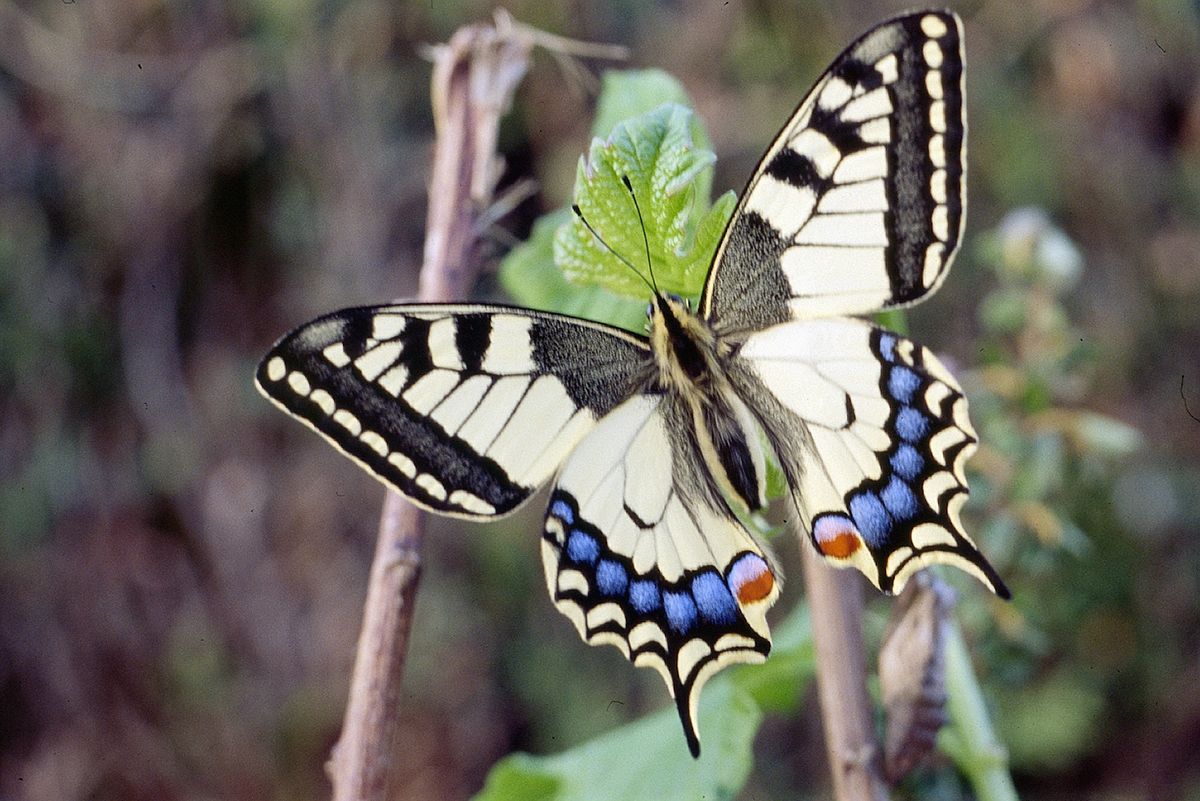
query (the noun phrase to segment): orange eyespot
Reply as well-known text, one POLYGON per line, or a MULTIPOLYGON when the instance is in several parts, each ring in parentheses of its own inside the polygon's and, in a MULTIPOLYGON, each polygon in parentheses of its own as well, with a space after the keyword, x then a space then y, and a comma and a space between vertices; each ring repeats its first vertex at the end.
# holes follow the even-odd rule
POLYGON ((838 559, 845 559, 853 555, 863 544, 857 528, 851 519, 843 515, 832 514, 818 517, 813 526, 813 538, 820 552, 827 557, 838 559))
POLYGON ((759 554, 747 552, 742 554, 730 567, 727 578, 730 589, 742 605, 762 601, 770 597, 775 587, 775 579, 768 564, 759 554))
POLYGON ((747 604, 763 600, 769 596, 773 590, 775 582, 772 574, 769 570, 765 570, 755 578, 742 584, 737 591, 738 600, 743 604, 747 604))
POLYGON ((850 557, 857 551, 861 544, 859 537, 853 533, 844 531, 828 539, 817 540, 819 549, 824 555, 833 558, 842 559, 850 557))

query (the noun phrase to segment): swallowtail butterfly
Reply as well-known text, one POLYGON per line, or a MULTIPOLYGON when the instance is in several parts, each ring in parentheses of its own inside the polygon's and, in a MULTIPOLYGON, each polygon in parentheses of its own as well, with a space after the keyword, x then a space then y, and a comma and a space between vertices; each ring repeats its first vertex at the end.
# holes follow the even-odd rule
POLYGON ((428 511, 481 521, 510 513, 552 481, 541 544, 549 595, 589 643, 613 643, 635 664, 656 668, 674 697, 691 752, 698 756, 697 701, 702 685, 725 665, 764 661, 771 645, 766 613, 779 594, 780 577, 767 548, 741 520, 764 507, 767 459, 781 468, 799 524, 829 563, 856 567, 883 592, 898 593, 914 572, 937 561, 958 565, 1005 598, 1009 591, 963 530, 958 514, 968 495, 963 466, 977 444, 961 388, 933 354, 913 341, 851 316, 917 303, 942 283, 959 242, 965 212, 962 23, 951 11, 925 11, 892 19, 868 31, 838 57, 795 111, 757 166, 719 244, 696 310, 679 298, 656 293, 650 302, 646 337, 591 321, 519 308, 479 304, 407 304, 346 309, 318 318, 282 338, 256 372, 259 390, 386 484, 428 511))

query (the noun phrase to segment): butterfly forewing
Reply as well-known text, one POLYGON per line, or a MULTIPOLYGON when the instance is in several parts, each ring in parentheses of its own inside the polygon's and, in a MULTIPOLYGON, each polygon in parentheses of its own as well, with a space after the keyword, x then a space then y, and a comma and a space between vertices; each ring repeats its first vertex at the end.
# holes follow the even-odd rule
POLYGON ((858 320, 834 319, 789 322, 749 336, 730 377, 754 406, 778 454, 802 522, 818 551, 833 562, 857 567, 884 592, 900 592, 911 573, 934 562, 949 562, 976 576, 996 592, 1006 597, 1009 591, 963 530, 959 512, 967 497, 965 462, 975 449, 977 439, 967 415, 966 399, 957 383, 930 351, 907 339, 858 320))
POLYGON ((633 392, 634 378, 644 367, 648 353, 643 341, 618 329, 565 317, 506 307, 414 305, 347 309, 317 319, 281 339, 262 362, 256 379, 261 390, 284 410, 308 424, 383 481, 422 506, 441 513, 473 517, 491 517, 512 511, 553 474, 569 451, 600 417, 633 392))
POLYGON ((752 330, 791 319, 870 312, 916 301, 939 285, 957 245, 963 220, 963 169, 965 125, 960 21, 951 12, 924 12, 893 19, 869 31, 839 56, 794 113, 756 169, 729 224, 706 283, 700 310, 720 332, 752 330))
POLYGON ((693 755, 700 752, 695 713, 700 690, 709 677, 730 663, 763 661, 771 646, 765 614, 777 597, 779 585, 763 548, 735 517, 704 474, 702 457, 686 432, 687 420, 669 397, 638 394, 605 417, 570 456, 552 491, 543 538, 543 558, 550 595, 588 643, 616 645, 635 665, 653 667, 663 676, 676 702, 693 755))

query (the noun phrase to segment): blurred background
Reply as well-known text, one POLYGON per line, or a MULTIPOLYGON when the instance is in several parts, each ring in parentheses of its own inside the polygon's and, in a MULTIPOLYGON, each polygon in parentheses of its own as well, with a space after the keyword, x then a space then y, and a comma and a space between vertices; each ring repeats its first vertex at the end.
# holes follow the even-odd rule
MULTIPOLYGON (((446 40, 459 25, 492 17, 484 2, 68 0, 0 4, 0 799, 300 799, 328 794, 322 767, 339 729, 383 489, 256 394, 250 381, 258 358, 283 331, 324 311, 412 294, 420 259, 432 126, 424 45, 446 40)), ((964 381, 984 444, 976 460, 968 524, 1017 597, 1005 606, 964 582, 959 612, 1019 788, 1026 799, 1200 799, 1200 83, 1200 8, 1182 0, 954 3, 966 20, 970 143, 968 235, 949 282, 908 319, 912 335, 944 356, 964 381)), ((405 682, 404 798, 466 798, 481 788, 490 765, 512 750, 555 753, 666 703, 658 677, 630 669, 613 649, 586 648, 544 596, 535 511, 491 527, 432 521, 405 682)), ((514 1, 506 6, 518 20, 561 35, 631 46, 630 67, 662 67, 683 82, 718 154, 716 189, 738 189, 792 106, 854 35, 912 3, 514 1)), ((576 162, 587 146, 594 91, 539 54, 500 133, 508 183, 534 177, 541 190, 489 233, 492 269, 540 214, 568 203, 576 162)), ((758 764, 740 798, 824 797, 828 782, 812 694, 794 715, 769 717, 757 740, 758 764)), ((793 542, 776 541, 793 576, 779 609, 803 597, 793 542)), ((919 798, 956 798, 933 778, 919 798)), ((873 598, 870 615, 882 622, 890 602, 873 598)), ((495 276, 483 280, 479 297, 499 295, 495 276)))

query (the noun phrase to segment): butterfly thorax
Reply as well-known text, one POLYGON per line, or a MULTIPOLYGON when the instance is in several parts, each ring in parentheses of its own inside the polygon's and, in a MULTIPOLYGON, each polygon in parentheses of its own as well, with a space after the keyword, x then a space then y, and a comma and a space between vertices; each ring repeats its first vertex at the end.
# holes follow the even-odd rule
POLYGON ((659 293, 650 307, 650 341, 657 371, 655 381, 661 391, 686 407, 692 417, 696 444, 708 464, 718 492, 743 510, 756 510, 765 506, 765 461, 755 418, 729 382, 724 362, 728 356, 713 328, 680 298, 659 293))
POLYGON ((657 381, 663 389, 710 394, 722 374, 717 356, 715 334, 705 321, 691 311, 685 301, 674 296, 658 294, 648 309, 651 344, 657 369, 657 381))

